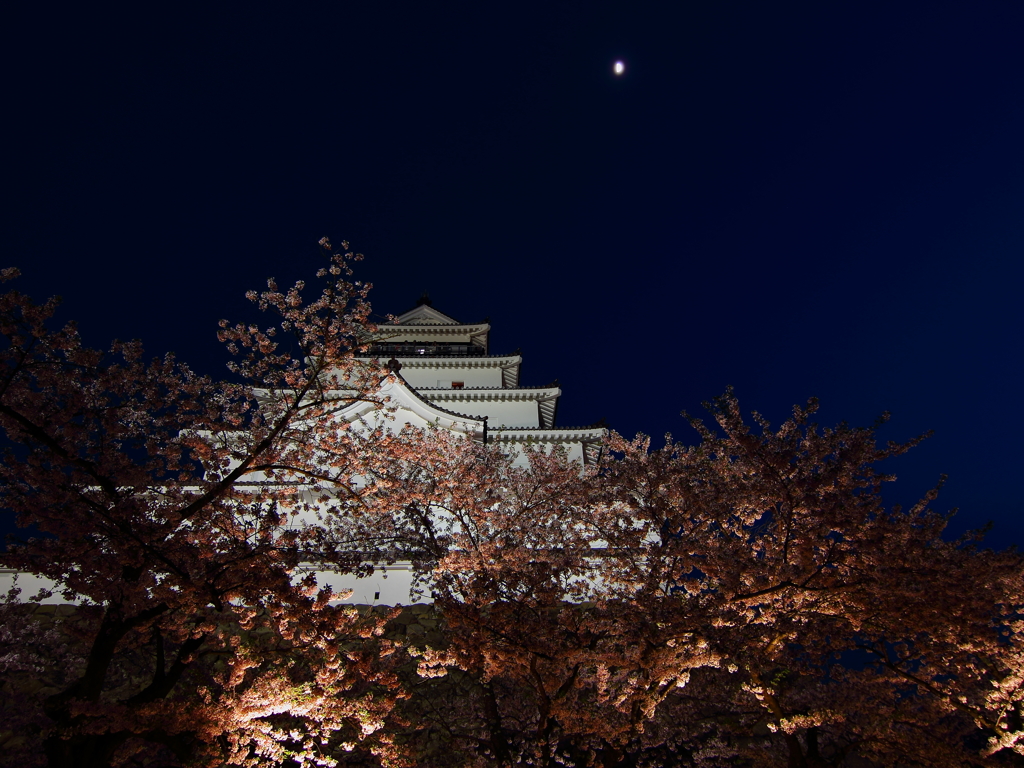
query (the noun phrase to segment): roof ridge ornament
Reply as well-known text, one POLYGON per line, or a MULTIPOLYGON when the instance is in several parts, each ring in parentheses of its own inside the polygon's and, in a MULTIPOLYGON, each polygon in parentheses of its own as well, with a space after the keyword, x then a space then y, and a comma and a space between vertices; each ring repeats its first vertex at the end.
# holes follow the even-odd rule
POLYGON ((432 306, 432 302, 427 291, 424 291, 421 296, 416 303, 416 307, 425 305, 429 307, 432 306))

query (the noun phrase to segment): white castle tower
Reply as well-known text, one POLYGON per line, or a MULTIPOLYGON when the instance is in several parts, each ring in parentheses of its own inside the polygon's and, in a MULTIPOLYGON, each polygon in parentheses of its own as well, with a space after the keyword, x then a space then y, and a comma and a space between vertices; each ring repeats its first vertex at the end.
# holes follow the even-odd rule
MULTIPOLYGON (((368 353, 368 358, 386 359, 391 370, 398 374, 395 383, 385 385, 382 391, 396 408, 395 425, 409 424, 420 427, 435 424, 513 449, 519 443, 549 448, 558 445, 565 447, 570 458, 588 464, 597 460, 606 430, 602 423, 583 427, 557 427, 555 423, 561 391, 556 381, 544 386, 523 386, 520 381, 521 356, 518 350, 508 354, 489 354, 489 321, 465 324, 433 308, 426 293, 413 309, 380 327, 379 340, 368 353)), ((351 421, 367 417, 374 406, 358 403, 340 414, 351 421)))

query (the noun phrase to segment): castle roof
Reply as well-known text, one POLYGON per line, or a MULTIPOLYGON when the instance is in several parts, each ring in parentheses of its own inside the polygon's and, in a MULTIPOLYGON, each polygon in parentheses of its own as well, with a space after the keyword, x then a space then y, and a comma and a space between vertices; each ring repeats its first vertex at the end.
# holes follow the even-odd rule
POLYGON ((418 303, 416 307, 398 316, 394 324, 401 325, 463 325, 459 321, 433 308, 430 304, 429 300, 423 303, 418 303))
POLYGON ((543 386, 524 386, 520 384, 522 357, 519 350, 506 354, 488 354, 489 318, 477 323, 465 324, 433 307, 430 297, 424 293, 415 307, 378 327, 377 340, 369 352, 359 355, 361 359, 392 360, 388 367, 396 374, 382 386, 394 406, 408 409, 425 422, 509 444, 572 444, 582 446, 585 462, 596 461, 607 430, 602 423, 581 427, 556 427, 555 422, 561 391, 557 382, 543 386), (472 413, 477 410, 488 412, 492 420, 538 425, 510 427, 488 424, 488 417, 472 413), (508 410, 512 408, 534 408, 526 403, 536 403, 532 419, 529 410, 508 410), (398 371, 408 371, 408 379, 398 371), (446 377, 461 381, 445 382, 446 377))

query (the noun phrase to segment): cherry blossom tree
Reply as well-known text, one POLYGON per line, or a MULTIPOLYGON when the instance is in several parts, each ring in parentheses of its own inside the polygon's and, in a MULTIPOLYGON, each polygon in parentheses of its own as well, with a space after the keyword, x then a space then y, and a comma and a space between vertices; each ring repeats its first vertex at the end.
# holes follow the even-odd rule
POLYGON ((867 756, 885 765, 906 761, 945 766, 1015 746, 1021 737, 1013 659, 1019 646, 1020 558, 1015 552, 979 551, 972 536, 951 543, 940 536, 949 518, 930 509, 935 490, 910 509, 887 509, 881 497, 881 483, 891 479, 877 465, 910 449, 917 443, 877 445, 875 429, 818 429, 810 420, 817 404, 795 409, 794 416, 775 430, 756 414, 757 432, 746 425, 731 392, 710 405, 718 430, 694 421, 702 440, 692 448, 668 442, 662 450, 651 452, 646 441, 615 441, 623 459, 607 467, 608 497, 594 523, 608 545, 602 595, 634 613, 623 625, 638 628, 636 662, 619 668, 636 712, 651 713, 664 702, 674 724, 716 711, 729 716, 729 726, 718 734, 751 764, 841 765, 848 754, 867 756), (689 701, 687 679, 698 668, 714 673, 714 695, 702 684, 695 701, 689 701), (666 660, 666 648, 678 649, 679 660, 666 660), (768 733, 747 743, 735 737, 750 736, 768 733))
POLYGON ((882 501, 879 462, 898 456, 918 443, 877 445, 876 429, 821 429, 812 424, 813 402, 775 430, 755 414, 756 429, 747 425, 731 392, 712 404, 713 426, 693 421, 701 439, 695 447, 673 442, 653 451, 647 438, 610 437, 611 455, 598 470, 581 470, 560 456, 527 451, 525 467, 491 447, 461 442, 440 431, 426 436, 441 450, 426 450, 408 469, 424 481, 387 490, 394 508, 404 507, 405 541, 415 541, 430 569, 430 588, 446 622, 446 644, 422 652, 422 692, 408 703, 434 726, 422 742, 421 764, 451 764, 456 753, 469 765, 722 766, 1003 765, 1021 753, 1021 560, 1015 552, 980 551, 971 535, 955 542, 941 538, 948 517, 931 509, 935 491, 910 509, 888 509, 882 501))
POLYGON ((383 728, 394 702, 391 645, 379 637, 384 619, 330 605, 334 595, 298 570, 303 562, 314 561, 345 572, 365 567, 360 558, 333 546, 312 515, 343 515, 360 494, 352 482, 376 434, 348 429, 334 414, 357 399, 372 399, 385 370, 354 359, 370 342, 368 287, 350 279, 354 253, 334 253, 325 238, 320 295, 307 301, 302 282, 284 291, 271 280, 266 291, 248 297, 273 319, 268 326, 221 323, 220 336, 233 354, 234 383, 199 376, 171 356, 147 361, 138 342, 115 343, 105 352, 84 347, 74 325, 54 326, 55 300, 38 305, 14 290, 0 296, 0 426, 8 438, 0 474, 0 505, 41 534, 14 544, 4 556, 4 564, 51 578, 64 595, 92 607, 95 619, 80 668, 43 705, 52 725, 42 736, 50 766, 105 766, 142 758, 196 763, 253 765, 290 759, 329 763, 330 750, 390 754, 389 736, 383 728))

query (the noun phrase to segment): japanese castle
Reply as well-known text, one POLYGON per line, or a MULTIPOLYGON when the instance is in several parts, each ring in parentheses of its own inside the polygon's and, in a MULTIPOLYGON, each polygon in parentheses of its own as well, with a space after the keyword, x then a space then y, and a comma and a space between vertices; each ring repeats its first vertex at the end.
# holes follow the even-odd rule
MULTIPOLYGON (((561 390, 556 382, 543 386, 524 386, 519 379, 522 360, 519 350, 506 354, 490 354, 489 342, 490 321, 465 324, 433 308, 431 300, 425 293, 414 308, 379 328, 378 340, 364 358, 386 361, 394 375, 379 389, 394 409, 392 428, 399 429, 407 423, 418 428, 433 424, 500 446, 515 454, 517 446, 528 444, 545 450, 562 445, 569 458, 586 465, 597 461, 607 429, 602 423, 581 427, 559 427, 555 425, 561 390)), ((318 580, 337 589, 352 589, 352 595, 346 602, 361 604, 408 604, 411 598, 412 578, 410 563, 397 562, 366 577, 317 572, 318 580)), ((372 403, 356 403, 338 414, 349 421, 375 419, 378 406, 372 403)))

